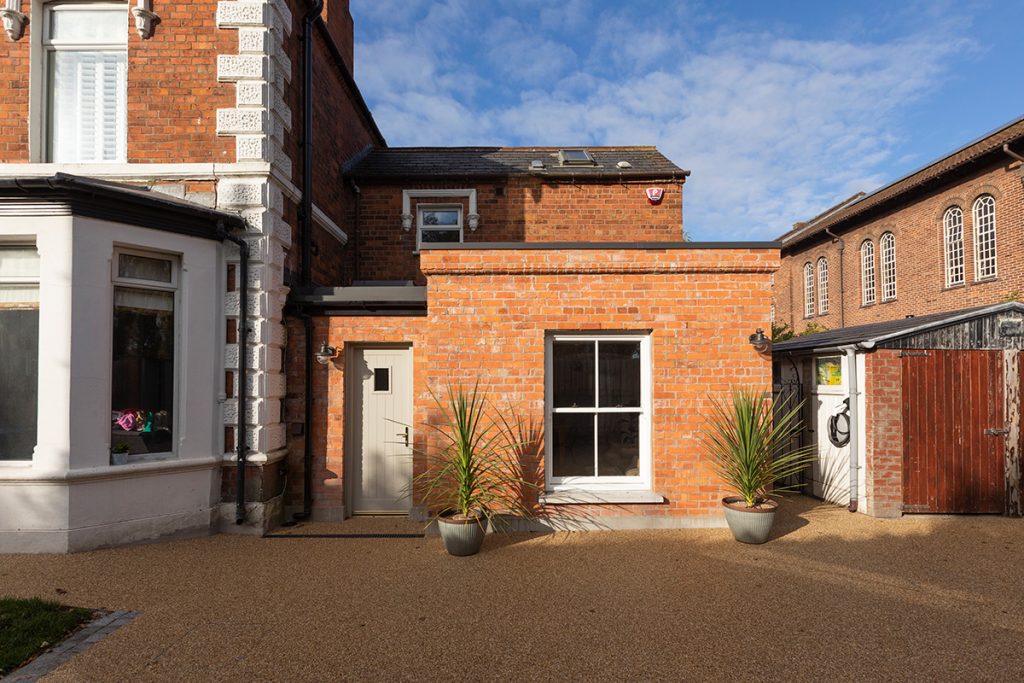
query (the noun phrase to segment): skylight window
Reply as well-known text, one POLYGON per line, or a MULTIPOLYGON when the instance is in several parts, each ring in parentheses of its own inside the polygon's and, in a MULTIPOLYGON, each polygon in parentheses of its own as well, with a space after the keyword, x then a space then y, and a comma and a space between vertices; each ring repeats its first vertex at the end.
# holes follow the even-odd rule
POLYGON ((563 149, 558 151, 558 157, 562 166, 571 165, 595 165, 595 161, 587 150, 579 149, 563 149))

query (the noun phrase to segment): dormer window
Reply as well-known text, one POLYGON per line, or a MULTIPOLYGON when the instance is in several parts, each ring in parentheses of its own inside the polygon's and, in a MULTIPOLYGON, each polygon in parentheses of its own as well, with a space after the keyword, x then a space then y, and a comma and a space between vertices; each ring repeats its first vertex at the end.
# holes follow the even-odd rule
POLYGON ((591 155, 587 150, 581 149, 563 149, 558 152, 559 161, 562 166, 592 166, 597 164, 591 155))

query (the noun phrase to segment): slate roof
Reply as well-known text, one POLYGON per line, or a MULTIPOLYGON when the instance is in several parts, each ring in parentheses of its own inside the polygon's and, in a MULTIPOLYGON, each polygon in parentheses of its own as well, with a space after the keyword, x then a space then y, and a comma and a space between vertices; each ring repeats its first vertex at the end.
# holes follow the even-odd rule
POLYGON ((823 349, 863 342, 878 342, 918 333, 925 330, 938 328, 968 320, 1011 310, 1024 312, 1024 304, 1012 302, 918 316, 863 325, 846 327, 793 338, 786 341, 773 344, 772 353, 782 353, 823 349))
MULTIPOLYGON (((829 229, 840 228, 846 223, 851 223, 871 209, 879 209, 915 190, 923 190, 939 182, 950 173, 979 160, 987 155, 997 154, 1002 155, 1002 144, 1016 142, 1024 139, 1024 116, 1013 121, 929 164, 887 185, 859 198, 855 196, 809 221, 797 224, 789 231, 777 238, 787 247, 829 229)), ((1017 154, 1024 154, 1024 150, 1016 149, 1017 154)))
POLYGON ((689 173, 672 162, 652 146, 602 147, 397 147, 374 149, 345 169, 347 173, 357 178, 434 178, 501 177, 516 175, 536 175, 542 177, 602 178, 610 175, 617 177, 684 180, 689 173), (560 149, 586 149, 594 158, 596 165, 560 165, 557 154, 560 149), (531 171, 530 166, 533 160, 542 160, 546 166, 542 171, 531 171), (629 162, 631 168, 621 169, 616 165, 621 161, 629 162))

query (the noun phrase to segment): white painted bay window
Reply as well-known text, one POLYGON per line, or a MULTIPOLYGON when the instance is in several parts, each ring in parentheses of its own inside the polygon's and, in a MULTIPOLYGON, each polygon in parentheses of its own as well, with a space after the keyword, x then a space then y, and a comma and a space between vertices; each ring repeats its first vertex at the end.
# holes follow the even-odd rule
POLYGON ((176 374, 176 337, 175 310, 178 270, 176 261, 172 257, 139 252, 118 251, 114 254, 113 293, 113 341, 111 375, 111 462, 122 465, 132 455, 173 453, 176 374))
POLYGON ((0 461, 31 460, 37 442, 39 327, 39 256, 34 245, 0 244, 0 461))
POLYGON ((650 338, 646 335, 552 335, 547 338, 546 361, 547 482, 549 490, 649 490, 651 481, 650 450, 651 391, 650 338))
POLYGON ((42 45, 45 68, 43 79, 46 101, 46 156, 48 161, 61 163, 126 162, 127 80, 127 57, 128 15, 125 3, 79 2, 45 3, 42 45))

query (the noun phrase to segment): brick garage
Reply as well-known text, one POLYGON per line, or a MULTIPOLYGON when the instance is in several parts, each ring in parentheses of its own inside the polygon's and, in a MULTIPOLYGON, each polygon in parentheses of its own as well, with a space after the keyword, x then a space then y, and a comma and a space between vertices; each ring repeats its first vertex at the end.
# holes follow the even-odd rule
MULTIPOLYGON (((346 444, 346 377, 347 349, 354 344, 408 343, 413 348, 413 441, 420 449, 434 445, 421 425, 439 420, 430 392, 441 393, 449 382, 469 387, 480 378, 497 406, 514 405, 531 424, 545 424, 545 338, 555 333, 625 332, 649 335, 651 376, 650 433, 650 490, 661 502, 598 504, 544 504, 537 511, 552 520, 590 520, 597 526, 674 526, 719 524, 722 487, 700 452, 698 437, 709 402, 723 397, 735 386, 768 387, 771 363, 752 349, 747 336, 768 322, 771 274, 777 267, 777 252, 771 244, 707 245, 684 243, 558 245, 502 244, 446 245, 422 250, 421 268, 427 280, 428 304, 425 316, 318 316, 314 330, 338 350, 334 362, 316 368, 314 380, 314 515, 337 517, 345 503, 346 444)), ((544 457, 523 461, 525 471, 545 485, 544 457)), ((300 420, 301 400, 289 398, 289 420, 300 420)), ((289 375, 301 371, 301 357, 289 359, 289 375)), ((301 373, 288 386, 300 386, 301 373)))
MULTIPOLYGON (((806 398, 804 442, 817 445, 823 476, 837 481, 824 483, 825 498, 877 517, 897 517, 905 513, 958 513, 1021 514, 1021 352, 1024 347, 1024 304, 1010 302, 959 311, 858 326, 800 337, 776 345, 774 349, 776 392, 785 396, 792 392, 806 398), (842 367, 833 391, 828 391, 832 375, 819 369, 832 361, 842 367), (857 459, 857 486, 844 486, 851 458, 857 459), (849 427, 844 433, 841 420, 835 431, 832 416, 847 415, 849 427), (851 436, 845 445, 830 440, 834 434, 851 436), (845 410, 836 399, 856 402, 856 409, 845 410), (857 373, 852 373, 851 359, 856 359, 857 373)), ((812 489, 817 480, 811 471, 812 489)))

